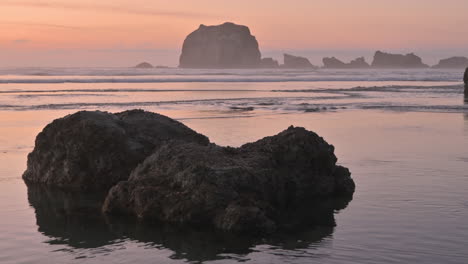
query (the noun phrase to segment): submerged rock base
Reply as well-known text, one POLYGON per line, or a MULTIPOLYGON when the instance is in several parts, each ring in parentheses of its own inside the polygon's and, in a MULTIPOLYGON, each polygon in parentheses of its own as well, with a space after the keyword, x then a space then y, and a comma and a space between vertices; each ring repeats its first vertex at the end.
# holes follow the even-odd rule
POLYGON ((343 207, 329 202, 341 197, 349 202, 356 187, 348 169, 338 165, 333 146, 314 133, 302 128, 292 126, 277 135, 246 144, 238 148, 222 147, 209 142, 207 138, 169 118, 144 111, 131 111, 113 115, 101 112, 81 112, 55 121, 39 134, 34 151, 28 156, 28 168, 24 175, 26 183, 43 183, 53 186, 95 190, 98 185, 104 193, 110 188, 101 210, 108 215, 133 215, 150 222, 157 222, 201 226, 237 233, 270 233, 282 229, 292 229, 321 221, 325 224, 334 224, 332 211, 343 207), (324 221, 324 214, 322 210, 332 218, 324 221), (69 141, 65 142, 68 136, 72 136, 69 141), (133 162, 124 162, 127 158, 133 162))

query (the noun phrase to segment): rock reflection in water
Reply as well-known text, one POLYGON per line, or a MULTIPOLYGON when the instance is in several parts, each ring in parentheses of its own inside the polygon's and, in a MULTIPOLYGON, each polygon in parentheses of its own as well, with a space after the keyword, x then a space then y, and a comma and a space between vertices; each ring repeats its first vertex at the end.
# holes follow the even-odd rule
MULTIPOLYGON (((337 210, 344 209, 352 198, 339 198, 316 201, 306 208, 300 209, 308 212, 310 224, 301 228, 264 237, 249 237, 192 227, 163 224, 146 223, 132 218, 110 217, 101 214, 101 206, 105 194, 87 193, 75 193, 38 185, 28 185, 28 199, 30 204, 35 210, 38 231, 49 238, 45 243, 67 245, 72 249, 92 249, 104 247, 119 243, 144 243, 147 248, 154 249, 170 249, 173 253, 170 258, 191 261, 203 261, 230 258, 232 254, 243 256, 253 252, 253 248, 258 245, 271 245, 282 249, 291 250, 308 248, 312 243, 317 243, 334 232, 335 221, 334 214, 337 210)), ((118 250, 122 247, 116 247, 112 250, 118 250)))
POLYGON ((93 248, 103 246, 109 243, 119 237, 108 231, 108 226, 105 220, 100 214, 100 207, 105 196, 100 194, 90 193, 83 194, 70 192, 48 187, 37 185, 28 185, 28 200, 30 204, 35 210, 37 227, 39 232, 51 238, 47 243, 56 244, 66 244, 72 247, 79 248, 93 248))

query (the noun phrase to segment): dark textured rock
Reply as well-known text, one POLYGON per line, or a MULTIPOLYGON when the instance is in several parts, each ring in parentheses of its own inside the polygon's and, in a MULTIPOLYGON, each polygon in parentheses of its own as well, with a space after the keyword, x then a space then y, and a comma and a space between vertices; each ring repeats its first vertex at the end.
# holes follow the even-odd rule
MULTIPOLYGON (((468 105, 468 84, 465 83, 464 92, 464 104, 467 105, 468 105)), ((465 120, 468 120, 468 114, 465 113, 465 120)))
POLYGON ((373 62, 372 63, 372 67, 377 68, 426 68, 429 66, 421 62, 423 61, 421 58, 412 53, 404 55, 400 54, 396 54, 386 53, 379 51, 377 51, 374 56, 373 62))
POLYGON ((264 68, 278 68, 279 66, 278 61, 277 61, 272 58, 262 58, 259 67, 264 68))
POLYGON ((221 147, 213 144, 203 145, 192 143, 168 143, 160 148, 133 171, 128 181, 122 181, 110 190, 103 207, 105 213, 135 215, 143 219, 181 224, 204 225, 227 231, 238 232, 272 232, 279 229, 296 227, 312 222, 318 215, 309 209, 321 204, 320 200, 340 196, 349 197, 353 194, 355 186, 348 169, 337 165, 333 147, 316 134, 301 128, 291 127, 277 135, 244 145, 239 148, 221 147))
POLYGON ((353 60, 349 63, 345 63, 341 61, 334 57, 328 58, 330 57, 323 58, 324 68, 333 69, 342 69, 363 68, 368 68, 371 66, 365 61, 364 57, 360 57, 353 60))
POLYGON ((467 67, 464 74, 464 78, 463 79, 465 84, 468 85, 468 67, 467 67))
POLYGON ((308 59, 303 57, 295 56, 288 54, 284 54, 284 64, 280 66, 282 66, 284 68, 290 68, 294 69, 305 68, 317 68, 316 66, 312 65, 308 59))
POLYGON ((440 60, 438 64, 434 66, 433 67, 433 68, 446 69, 466 69, 464 68, 468 67, 468 58, 464 57, 453 57, 449 58, 440 60))
POLYGON ((144 62, 141 63, 135 66, 135 68, 139 68, 144 69, 149 68, 153 68, 153 67, 150 63, 144 62))
POLYGON ((34 150, 28 155, 27 169, 23 175, 25 181, 31 183, 41 183, 61 187, 85 189, 106 189, 120 181, 128 179, 130 172, 142 161, 164 142, 170 140, 178 140, 208 144, 209 140, 205 136, 198 134, 181 123, 164 116, 140 110, 133 110, 115 114, 99 111, 93 112, 83 111, 58 119, 47 125, 41 133, 37 136, 34 150))
POLYGON ((261 56, 256 38, 250 32, 248 27, 231 23, 223 23, 225 24, 214 26, 208 26, 202 25, 196 30, 187 36, 183 44, 179 67, 186 68, 255 68, 259 66, 261 61, 261 56))

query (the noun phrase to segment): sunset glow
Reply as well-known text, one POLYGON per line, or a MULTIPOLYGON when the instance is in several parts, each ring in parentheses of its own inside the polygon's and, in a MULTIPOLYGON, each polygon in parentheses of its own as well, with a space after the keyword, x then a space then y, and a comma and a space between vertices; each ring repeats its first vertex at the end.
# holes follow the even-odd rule
POLYGON ((197 1, 133 0, 100 1, 84 0, 2 0, 0 4, 0 48, 0 66, 14 65, 11 61, 24 60, 24 56, 31 57, 42 63, 41 52, 48 52, 49 59, 62 56, 56 52, 116 51, 130 52, 156 50, 178 50, 187 34, 197 28, 199 24, 219 24, 226 21, 247 25, 258 39, 262 50, 309 50, 332 49, 339 50, 362 49, 464 49, 468 44, 467 16, 468 2, 463 0, 443 0, 383 1, 361 0, 350 1, 294 0, 289 2, 260 0, 256 1, 226 1, 204 0, 197 1))

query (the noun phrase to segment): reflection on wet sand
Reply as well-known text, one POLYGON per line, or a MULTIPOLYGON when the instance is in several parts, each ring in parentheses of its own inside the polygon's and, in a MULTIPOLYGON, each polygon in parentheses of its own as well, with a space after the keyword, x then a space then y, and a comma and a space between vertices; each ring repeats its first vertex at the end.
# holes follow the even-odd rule
MULTIPOLYGON (((193 227, 146 223, 133 219, 117 217, 107 217, 101 214, 100 208, 103 200, 103 195, 95 194, 84 194, 68 192, 48 187, 31 185, 28 188, 28 199, 30 204, 35 210, 38 231, 49 238, 45 243, 54 244, 62 244, 68 246, 72 249, 94 249, 109 246, 129 240, 144 243, 146 247, 158 249, 162 248, 172 250, 172 259, 183 259, 189 261, 200 261, 230 258, 232 254, 244 256, 252 252, 255 246, 267 244, 287 250, 304 249, 315 243, 319 243, 326 237, 331 236, 334 230, 335 222, 334 214, 337 210, 344 209, 352 198, 331 199, 318 201, 307 207, 308 214, 314 215, 309 225, 299 230, 294 230, 265 237, 253 237, 230 234, 193 227)), ((116 251, 121 247, 114 247, 116 251)))

